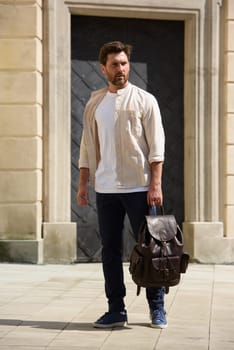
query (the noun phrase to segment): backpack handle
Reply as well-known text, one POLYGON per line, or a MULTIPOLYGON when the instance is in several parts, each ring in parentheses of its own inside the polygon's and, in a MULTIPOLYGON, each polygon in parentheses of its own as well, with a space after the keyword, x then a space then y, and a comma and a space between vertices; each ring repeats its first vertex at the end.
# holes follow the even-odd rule
POLYGON ((164 214, 164 210, 163 206, 157 207, 156 205, 152 205, 150 206, 149 207, 149 216, 165 215, 164 214))

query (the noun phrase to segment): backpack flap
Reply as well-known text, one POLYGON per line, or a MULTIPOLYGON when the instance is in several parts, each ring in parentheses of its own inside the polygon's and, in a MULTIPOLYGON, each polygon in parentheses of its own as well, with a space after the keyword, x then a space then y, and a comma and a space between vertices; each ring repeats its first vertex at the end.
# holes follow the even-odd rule
POLYGON ((155 239, 159 241, 165 242, 171 240, 176 236, 177 232, 177 224, 174 216, 172 215, 160 215, 156 216, 145 216, 148 230, 151 236, 155 239))

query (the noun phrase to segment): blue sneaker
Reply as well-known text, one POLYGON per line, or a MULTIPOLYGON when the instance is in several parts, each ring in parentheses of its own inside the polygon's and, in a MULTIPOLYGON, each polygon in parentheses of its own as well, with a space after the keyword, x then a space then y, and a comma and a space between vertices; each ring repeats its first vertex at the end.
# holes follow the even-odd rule
POLYGON ((107 312, 102 316, 95 322, 93 324, 94 327, 97 328, 106 328, 123 327, 127 321, 127 312, 124 310, 120 312, 107 312))
POLYGON ((157 310, 150 311, 151 321, 151 326, 152 328, 156 328, 163 329, 167 327, 166 313, 163 308, 158 308, 160 309, 155 309, 157 310))

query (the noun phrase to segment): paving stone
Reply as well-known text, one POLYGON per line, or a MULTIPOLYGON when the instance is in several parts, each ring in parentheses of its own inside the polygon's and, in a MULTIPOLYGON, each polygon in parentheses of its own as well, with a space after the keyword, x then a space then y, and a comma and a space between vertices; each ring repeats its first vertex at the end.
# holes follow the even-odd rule
POLYGON ((93 328, 92 323, 107 310, 101 264, 46 265, 0 264, 0 350, 120 350, 182 350, 186 349, 193 350, 234 350, 234 308, 233 299, 234 277, 234 265, 208 265, 190 264, 188 271, 183 277, 181 283, 171 289, 165 300, 168 323, 168 327, 164 330, 152 329, 149 325, 148 307, 146 302, 144 289, 142 289, 140 296, 136 296, 136 288, 128 273, 128 264, 124 264, 127 291, 126 302, 129 322, 126 327, 106 330, 93 328))

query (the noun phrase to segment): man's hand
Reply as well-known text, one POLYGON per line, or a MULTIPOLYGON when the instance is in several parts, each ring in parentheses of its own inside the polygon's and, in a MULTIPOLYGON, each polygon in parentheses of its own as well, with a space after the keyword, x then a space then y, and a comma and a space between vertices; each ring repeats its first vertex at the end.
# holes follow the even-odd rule
POLYGON ((163 197, 161 184, 162 172, 162 167, 163 163, 161 162, 155 162, 151 163, 151 180, 148 193, 147 194, 147 199, 148 205, 151 205, 162 206, 163 202, 163 197))
POLYGON ((162 193, 161 184, 157 184, 159 185, 152 186, 151 185, 147 194, 147 201, 149 206, 155 205, 159 207, 162 206, 163 202, 163 197, 162 193))
POLYGON ((78 187, 77 198, 77 203, 82 206, 84 206, 88 205, 89 201, 88 190, 87 185, 89 177, 89 169, 87 168, 80 168, 80 174, 78 187))
POLYGON ((82 187, 80 186, 78 190, 77 197, 77 201, 79 205, 84 206, 88 205, 89 201, 88 191, 86 186, 82 186, 82 187))

